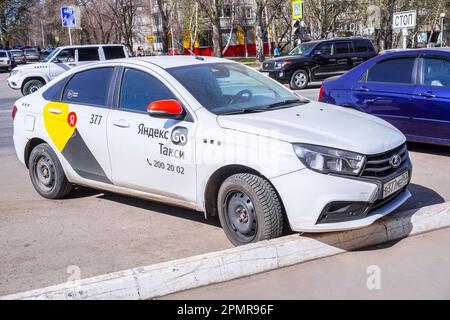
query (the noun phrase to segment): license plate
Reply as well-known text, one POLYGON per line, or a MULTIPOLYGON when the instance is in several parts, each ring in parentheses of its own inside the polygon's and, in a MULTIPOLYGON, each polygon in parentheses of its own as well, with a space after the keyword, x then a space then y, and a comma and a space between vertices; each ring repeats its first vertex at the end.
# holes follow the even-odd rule
POLYGON ((399 176, 388 182, 383 185, 383 198, 385 198, 391 195, 401 189, 408 184, 409 179, 409 175, 408 171, 406 172, 405 172, 399 176))
POLYGON ((261 71, 261 75, 262 74, 266 76, 269 76, 269 72, 263 71, 261 71))

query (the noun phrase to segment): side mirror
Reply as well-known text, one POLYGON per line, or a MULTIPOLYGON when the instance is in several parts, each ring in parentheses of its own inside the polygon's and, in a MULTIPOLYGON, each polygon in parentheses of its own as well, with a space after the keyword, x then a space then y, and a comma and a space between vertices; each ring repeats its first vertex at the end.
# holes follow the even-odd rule
POLYGON ((323 53, 319 50, 317 50, 316 52, 315 50, 314 56, 321 56, 322 54, 323 53))
POLYGON ((180 118, 183 114, 183 109, 179 103, 175 100, 171 100, 158 100, 151 103, 147 108, 147 112, 150 116, 154 117, 169 118, 180 118))

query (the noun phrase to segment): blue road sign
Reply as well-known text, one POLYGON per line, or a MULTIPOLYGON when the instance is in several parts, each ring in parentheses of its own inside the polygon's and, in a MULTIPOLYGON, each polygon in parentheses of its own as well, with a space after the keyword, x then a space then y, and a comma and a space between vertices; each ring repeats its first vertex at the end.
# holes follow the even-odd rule
POLYGON ((61 7, 61 12, 62 26, 65 27, 75 27, 76 25, 76 20, 75 11, 74 7, 61 7))

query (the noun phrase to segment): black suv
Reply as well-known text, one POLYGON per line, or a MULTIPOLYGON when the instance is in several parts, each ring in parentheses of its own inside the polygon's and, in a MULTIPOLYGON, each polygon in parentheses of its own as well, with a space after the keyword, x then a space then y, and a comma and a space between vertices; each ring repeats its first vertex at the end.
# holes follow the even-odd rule
POLYGON ((340 75, 351 69, 357 65, 377 55, 378 54, 370 40, 363 38, 335 38, 308 42, 300 44, 288 54, 290 55, 263 61, 261 72, 268 72, 270 77, 282 83, 288 83, 292 89, 305 89, 310 81, 320 81, 330 77, 340 75))

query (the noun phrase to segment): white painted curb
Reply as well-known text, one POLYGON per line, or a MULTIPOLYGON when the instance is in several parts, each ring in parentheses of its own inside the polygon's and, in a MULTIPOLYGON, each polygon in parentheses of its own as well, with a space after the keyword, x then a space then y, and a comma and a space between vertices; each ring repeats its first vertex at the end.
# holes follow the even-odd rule
POLYGON ((142 267, 111 273, 77 281, 73 283, 65 283, 40 289, 3 296, 0 300, 23 299, 148 299, 184 290, 237 278, 333 255, 348 251, 447 227, 450 227, 450 202, 419 209, 396 213, 378 221, 369 227, 342 232, 315 234, 309 234, 303 237, 296 234, 258 243, 142 267))

